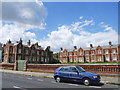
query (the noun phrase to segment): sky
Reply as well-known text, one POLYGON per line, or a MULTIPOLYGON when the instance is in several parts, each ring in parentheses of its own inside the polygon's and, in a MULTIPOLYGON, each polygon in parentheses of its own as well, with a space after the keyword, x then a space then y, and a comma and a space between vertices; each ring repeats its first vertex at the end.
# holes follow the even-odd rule
POLYGON ((73 49, 74 46, 77 46, 78 48, 83 47, 89 47, 90 44, 93 44, 93 46, 104 45, 108 45, 109 40, 110 41, 114 44, 118 44, 118 37, 120 37, 118 33, 118 3, 116 2, 42 2, 37 0, 34 2, 6 2, 0 3, 1 6, 2 4, 2 9, 0 9, 2 13, 0 16, 3 19, 0 19, 0 34, 1 34, 0 38, 0 42, 5 43, 6 43, 6 41, 10 39, 11 41, 15 43, 17 41, 21 38, 23 39, 23 43, 26 44, 29 39, 33 43, 34 43, 38 42, 42 47, 46 48, 47 46, 51 46, 51 50, 55 51, 53 52, 58 52, 62 46, 63 49, 73 49))

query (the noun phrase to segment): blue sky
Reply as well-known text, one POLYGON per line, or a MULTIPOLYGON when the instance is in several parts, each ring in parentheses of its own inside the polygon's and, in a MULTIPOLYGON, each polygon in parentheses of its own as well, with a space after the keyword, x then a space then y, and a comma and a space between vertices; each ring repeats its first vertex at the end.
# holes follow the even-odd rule
POLYGON ((2 7, 3 11, 2 12, 3 17, 2 18, 2 23, 3 25, 1 31, 0 29, 0 33, 2 33, 2 35, 0 38, 0 42, 4 43, 8 40, 10 39, 14 42, 15 42, 21 38, 22 38, 24 43, 26 43, 29 39, 33 43, 38 42, 41 46, 45 47, 50 46, 53 51, 59 51, 59 48, 62 47, 68 49, 72 49, 75 44, 78 48, 81 47, 88 47, 90 43, 94 44, 94 46, 101 45, 108 45, 109 40, 110 42, 111 40, 113 44, 118 44, 118 37, 120 37, 118 34, 118 3, 116 2, 40 2, 39 0, 35 0, 37 1, 33 3, 25 2, 27 3, 21 2, 17 2, 19 3, 13 2, 9 3, 9 2, 3 4, 2 7), (6 33, 10 33, 7 36, 6 33))
MULTIPOLYGON (((47 9, 48 14, 45 20, 46 24, 47 22, 46 30, 42 31, 39 31, 43 34, 42 35, 38 35, 38 37, 46 37, 48 33, 50 33, 52 31, 57 30, 57 27, 63 25, 69 25, 73 22, 79 21, 79 17, 81 16, 85 17, 82 19, 94 19, 96 23, 103 22, 104 22, 111 26, 117 31, 118 27, 118 21, 117 23, 118 17, 118 11, 117 7, 118 3, 116 2, 112 3, 114 2, 44 2, 44 5, 47 9)), ((90 32, 97 32, 101 29, 94 26, 93 28, 95 29, 90 32)), ((87 30, 89 30, 88 27, 87 30)))

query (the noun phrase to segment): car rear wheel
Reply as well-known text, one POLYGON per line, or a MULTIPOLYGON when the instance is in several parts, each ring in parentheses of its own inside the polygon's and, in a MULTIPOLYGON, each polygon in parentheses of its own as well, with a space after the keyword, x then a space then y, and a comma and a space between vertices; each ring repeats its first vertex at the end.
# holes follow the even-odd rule
POLYGON ((56 79, 56 82, 59 82, 57 83, 61 82, 61 78, 60 77, 56 77, 55 81, 56 79))
POLYGON ((90 84, 90 79, 86 78, 83 79, 83 84, 87 86, 90 84))

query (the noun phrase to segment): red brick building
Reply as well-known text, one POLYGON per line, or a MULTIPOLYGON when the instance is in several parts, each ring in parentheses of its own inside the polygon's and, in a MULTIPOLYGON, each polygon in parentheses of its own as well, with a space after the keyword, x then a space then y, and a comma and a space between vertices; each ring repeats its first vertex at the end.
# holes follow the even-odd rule
POLYGON ((20 41, 19 41, 16 43, 15 44, 10 41, 10 40, 5 44, 4 49, 4 61, 2 62, 7 63, 14 63, 16 59, 17 60, 27 60, 28 63, 36 64, 43 63, 52 63, 53 58, 52 60, 53 53, 50 49, 50 46, 48 46, 45 50, 40 46, 37 44, 39 43, 31 44, 30 39, 27 43, 27 45, 23 45, 22 42, 21 38, 20 41))
POLYGON ((110 43, 109 41, 109 45, 103 46, 95 46, 94 48, 92 44, 90 44, 90 47, 85 48, 81 48, 81 46, 78 50, 76 46, 75 45, 73 50, 72 50, 63 49, 65 50, 61 49, 61 50, 58 54, 58 59, 59 59, 61 63, 68 63, 72 62, 70 63, 85 62, 120 62, 120 45, 112 45, 111 41, 110 43))

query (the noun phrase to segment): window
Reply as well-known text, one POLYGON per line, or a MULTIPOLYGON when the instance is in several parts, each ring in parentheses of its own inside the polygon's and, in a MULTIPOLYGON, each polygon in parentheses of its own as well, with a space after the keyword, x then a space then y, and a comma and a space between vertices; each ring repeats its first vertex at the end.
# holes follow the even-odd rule
POLYGON ((70 67, 70 72, 76 72, 78 70, 74 67, 70 67))
POLYGON ((48 54, 48 52, 46 52, 46 57, 48 54))
POLYGON ((39 57, 37 57, 37 61, 39 61, 39 57))
POLYGON ((67 56, 67 53, 64 53, 64 56, 67 56))
POLYGON ((114 54, 112 57, 112 58, 114 61, 118 59, 117 58, 114 54))
POLYGON ((85 57, 86 61, 89 61, 89 57, 85 57))
POLYGON ((77 54, 77 52, 74 52, 75 57, 77 54))
POLYGON ((11 58, 11 62, 14 62, 14 56, 13 55, 9 58, 11 58))
POLYGON ((42 63, 44 60, 44 58, 42 56, 41 59, 42 63))
POLYGON ((69 61, 72 62, 72 58, 70 58, 69 61))
POLYGON ((113 48, 112 53, 116 53, 116 49, 114 49, 113 48))
POLYGON ((102 51, 100 50, 98 50, 98 54, 102 54, 102 51))
POLYGON ((109 60, 109 56, 105 56, 105 58, 108 62, 109 60))
POLYGON ((22 53, 22 50, 20 49, 18 49, 18 53, 22 53))
POLYGON ((95 57, 91 57, 91 60, 94 61, 95 59, 95 57))
POLYGON ((37 51, 37 55, 39 55, 39 51, 37 51))
POLYGON ((68 67, 64 67, 59 70, 59 71, 68 72, 69 72, 69 68, 68 67))
POLYGON ((33 57, 33 61, 36 61, 36 57, 33 57))
POLYGON ((69 53, 70 56, 72 56, 72 53, 69 53))
POLYGON ((81 51, 78 53, 81 55, 84 53, 81 51))
POLYGON ((91 51, 91 54, 94 55, 94 51, 91 51))
POLYGON ((81 56, 79 59, 79 62, 83 62, 81 61, 83 60, 81 56))
POLYGON ((85 54, 88 55, 89 55, 89 51, 86 51, 85 54))
POLYGON ((34 50, 31 51, 33 55, 35 52, 34 50))
POLYGON ((102 57, 98 57, 98 61, 101 61, 102 59, 102 57))
POLYGON ((47 58, 45 58, 45 62, 47 62, 47 58))
POLYGON ((11 47, 10 49, 10 53, 13 53, 13 49, 11 47))
POLYGON ((21 56, 18 56, 18 60, 21 60, 21 56))
POLYGON ((26 54, 28 54, 28 50, 26 50, 26 54))
POLYGON ((28 56, 25 56, 25 60, 28 60, 28 56))
POLYGON ((44 55, 43 51, 42 50, 41 55, 44 55))
POLYGON ((77 58, 75 56, 74 61, 75 63, 77 59, 77 58))
POLYGON ((108 50, 105 50, 105 53, 108 54, 108 50))

